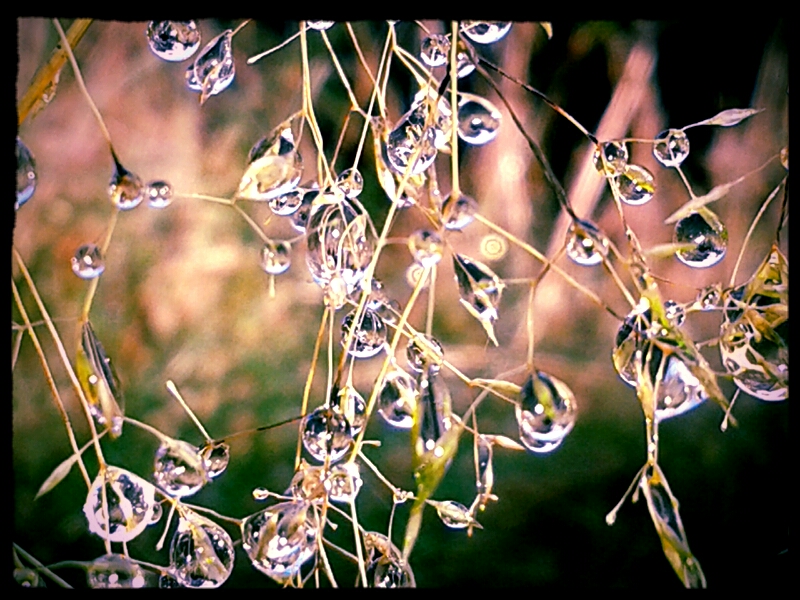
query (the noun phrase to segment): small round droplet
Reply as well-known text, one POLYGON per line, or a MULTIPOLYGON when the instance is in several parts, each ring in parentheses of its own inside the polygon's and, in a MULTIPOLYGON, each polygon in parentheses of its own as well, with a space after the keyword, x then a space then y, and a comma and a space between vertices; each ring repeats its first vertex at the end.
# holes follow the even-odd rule
POLYGON ((494 233, 490 233, 481 238, 479 248, 480 252, 483 257, 488 260, 495 261, 502 259, 506 254, 508 250, 508 243, 504 237, 494 233))
POLYGON ((490 21, 464 21, 461 27, 462 31, 468 38, 477 43, 484 44, 491 44, 498 41, 507 35, 510 30, 512 22, 490 21))
POLYGON ((234 563, 234 548, 230 535, 220 526, 209 519, 187 509, 181 517, 170 546, 170 561, 173 575, 183 587, 198 589, 213 589, 222 585, 230 576, 234 563))
POLYGON ((676 167, 680 165, 689 154, 690 146, 688 138, 683 130, 676 129, 671 129, 660 132, 656 138, 653 148, 653 153, 655 157, 660 163, 666 167, 676 167))
POLYGON ((559 444, 574 427, 576 416, 576 405, 573 393, 561 380, 539 371, 535 371, 527 379, 521 390, 519 402, 516 406, 516 415, 519 426, 520 439, 525 446, 535 452, 544 452, 552 449, 545 450, 548 444, 559 444))
POLYGON ((344 503, 353 502, 358 494, 363 484, 357 464, 353 463, 340 463, 332 467, 329 475, 324 484, 326 490, 331 501, 344 503))
POLYGON ((474 71, 478 60, 477 55, 472 45, 466 43, 462 40, 458 40, 457 60, 457 77, 460 79, 469 75, 474 71))
POLYGON ((408 237, 408 247, 415 261, 424 267, 433 267, 441 260, 444 246, 442 239, 437 232, 427 230, 418 230, 408 237))
POLYGON ((150 525, 158 524, 163 515, 163 507, 161 503, 157 502, 154 506, 153 514, 151 520, 150 525))
POLYGON ((570 226, 567 235, 566 252, 568 257, 577 264, 584 266, 594 266, 600 264, 607 255, 609 247, 609 240, 593 223, 583 220, 574 220, 570 226))
POLYGON ((75 254, 71 259, 71 266, 74 273, 79 277, 86 280, 93 279, 100 276, 104 272, 105 266, 105 261, 98 246, 94 244, 87 244, 78 248, 75 254))
POLYGON ((302 197, 300 205, 289 214, 290 218, 290 223, 295 230, 301 233, 305 233, 311 214, 313 202, 319 194, 319 190, 315 189, 305 190, 305 192, 302 197))
POLYGON ((379 396, 379 412, 388 424, 399 429, 410 429, 413 425, 418 395, 416 383, 406 372, 397 368, 386 376, 379 396))
POLYGON ((458 104, 458 134, 461 139, 472 145, 483 145, 493 140, 498 134, 502 116, 499 110, 490 102, 486 99, 476 95, 463 93, 458 104))
POLYGON ((201 448, 201 455, 206 474, 210 478, 216 478, 226 470, 230 460, 230 448, 228 444, 224 442, 217 442, 211 441, 201 448))
POLYGON ((724 225, 713 212, 707 209, 700 212, 693 213, 679 221, 676 225, 673 238, 675 243, 686 244, 696 244, 695 248, 691 250, 681 250, 676 253, 677 258, 686 265, 695 268, 704 268, 713 266, 720 262, 726 254, 728 238, 728 232, 724 225))
POLYGON ((28 201, 35 191, 36 183, 36 179, 35 162, 32 154, 25 144, 17 136, 16 143, 17 175, 17 185, 15 205, 15 210, 28 201))
POLYGON ((199 491, 208 480, 200 451, 200 449, 184 441, 171 439, 164 439, 158 449, 155 456, 154 478, 157 485, 173 497, 186 497, 199 491))
POLYGON ((159 209, 167 207, 172 203, 173 195, 173 191, 172 187, 168 182, 159 180, 149 182, 146 186, 145 191, 150 207, 159 209))
POLYGON ((135 174, 127 170, 115 160, 115 170, 109 185, 109 196, 112 204, 120 210, 125 211, 135 208, 144 200, 145 192, 145 188, 141 179, 135 174))
POLYGON ((350 168, 341 172, 337 178, 336 183, 337 186, 348 199, 352 199, 358 197, 362 192, 364 183, 362 174, 355 168, 350 168))
POLYGON ((127 542, 137 537, 151 523, 155 507, 155 487, 135 474, 120 468, 108 466, 104 473, 100 473, 94 481, 89 491, 83 509, 91 532, 112 542, 127 542), (105 485, 107 511, 103 507, 102 489, 105 485))
POLYGON ((674 325, 678 327, 682 326, 685 320, 685 309, 682 305, 672 300, 668 300, 664 302, 665 317, 674 325))
POLYGON ((283 241, 267 241, 261 249, 260 258, 260 267, 267 273, 273 275, 278 275, 287 271, 291 264, 291 247, 289 242, 283 241))
POLYGON ((302 440, 305 448, 318 462, 323 462, 328 454, 331 464, 341 459, 351 446, 353 439, 351 427, 344 415, 326 406, 322 406, 304 418, 302 429, 302 440))
POLYGON ((701 311, 710 311, 720 306, 722 292, 719 284, 713 284, 699 290, 696 301, 701 311))
POLYGON ((179 62, 189 58, 198 50, 201 40, 201 36, 195 21, 149 21, 146 31, 146 35, 150 48, 156 56, 166 61, 179 62))
POLYGON ((273 213, 280 216, 286 216, 291 215, 297 211, 303 202, 304 190, 298 188, 283 195, 272 198, 268 201, 269 206, 273 213))
POLYGON ((624 170, 628 163, 628 152, 627 147, 624 142, 618 141, 610 141, 598 144, 594 152, 593 159, 596 169, 607 177, 615 177, 621 174, 624 170))
POLYGON ((253 489, 252 494, 254 500, 259 501, 263 501, 269 498, 271 494, 268 489, 261 487, 253 489))
POLYGON ((352 386, 348 385, 341 389, 337 395, 331 398, 331 408, 338 411, 345 416, 347 420, 351 425, 351 433, 354 437, 358 435, 366 423, 366 402, 362 395, 352 386))
POLYGON ((617 183, 621 200, 627 204, 635 206, 643 205, 652 199, 655 191, 654 178, 652 174, 646 169, 638 165, 632 164, 626 166, 621 174, 617 177, 617 183))
POLYGON ((434 34, 425 37, 421 43, 420 52, 420 57, 424 63, 430 67, 438 67, 446 64, 451 45, 449 39, 446 35, 438 34, 434 34))
MULTIPOLYGON (((385 323, 372 310, 365 308, 362 313, 360 323, 355 332, 353 341, 348 353, 352 356, 358 358, 370 358, 377 355, 384 349, 387 333, 385 323)), ((357 308, 344 317, 342 322, 341 335, 342 345, 348 339, 357 308)))
POLYGON ((472 198, 462 193, 455 197, 451 194, 445 199, 442 208, 442 215, 444 227, 449 230, 461 230, 468 225, 473 222, 478 208, 477 202, 472 198))
POLYGON ((330 29, 335 23, 335 21, 330 21, 319 20, 315 21, 305 21, 308 28, 319 31, 324 31, 330 29))
POLYGON ((435 338, 422 335, 418 335, 408 343, 406 355, 409 368, 418 373, 428 372, 429 368, 434 373, 439 371, 443 362, 443 349, 440 343, 435 338))
POLYGON ((136 563, 126 556, 118 554, 106 554, 93 561, 87 568, 87 585, 93 589, 136 589, 146 587, 146 575, 144 570, 136 563))

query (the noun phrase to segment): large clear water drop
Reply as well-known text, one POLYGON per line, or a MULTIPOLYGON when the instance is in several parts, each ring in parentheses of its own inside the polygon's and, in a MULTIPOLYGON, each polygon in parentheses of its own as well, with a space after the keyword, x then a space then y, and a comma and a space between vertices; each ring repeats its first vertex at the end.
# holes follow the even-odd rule
POLYGON ((414 575, 409 565, 402 559, 402 555, 399 550, 385 535, 374 532, 366 532, 364 536, 364 545, 367 565, 365 570, 367 579, 366 586, 376 588, 411 588, 416 587, 414 575))
POLYGON ((607 237, 601 232, 597 226, 587 220, 574 219, 567 232, 566 251, 568 257, 578 265, 587 266, 594 266, 600 264, 608 253, 610 243, 607 237))
POLYGON ((273 275, 278 275, 287 271, 291 264, 291 247, 289 242, 271 240, 263 244, 260 255, 260 267, 267 273, 273 275))
POLYGON ((233 569, 235 552, 230 535, 219 525, 195 512, 184 509, 170 547, 170 561, 173 575, 182 586, 197 589, 210 589, 219 587, 228 579, 233 569))
POLYGON ((155 55, 164 60, 174 62, 178 62, 188 59, 198 50, 201 39, 200 33, 194 20, 184 21, 167 21, 150 21, 145 31, 149 46, 155 55))
MULTIPOLYGON (((251 149, 248 158, 248 166, 239 184, 238 197, 249 200, 260 201, 271 201, 294 191, 302 176, 303 168, 302 158, 297 148, 290 121, 286 122, 258 141, 251 149)), ((273 209, 277 214, 291 214, 291 210, 282 205, 280 211, 273 209)), ((289 199, 289 206, 297 205, 289 199)))
POLYGON ((711 211, 706 208, 691 214, 677 222, 674 230, 673 241, 679 244, 693 244, 695 248, 688 250, 680 250, 675 254, 679 260, 688 266, 695 268, 707 268, 715 265, 723 259, 727 251, 728 235, 727 229, 718 217, 711 211))
POLYGON ((629 205, 636 206, 643 205, 651 200, 655 192, 654 176, 647 169, 641 166, 633 164, 628 164, 617 178, 617 184, 621 200, 629 205))
POLYGON ((425 64, 430 67, 437 67, 446 65, 450 49, 450 40, 446 35, 438 34, 431 34, 422 40, 420 48, 420 57, 425 64))
POLYGON ((547 444, 560 443, 574 427, 577 411, 574 395, 568 386, 560 380, 541 371, 536 370, 528 376, 522 388, 516 408, 516 416, 519 427, 520 440, 526 447, 535 452, 543 452, 547 444))
POLYGON ((138 175, 129 171, 123 167, 114 155, 112 154, 115 166, 109 186, 109 196, 112 204, 120 210, 125 211, 135 208, 144 200, 145 194, 145 187, 141 179, 138 175))
POLYGON ((419 393, 415 382, 410 375, 401 369, 395 369, 386 375, 379 397, 379 411, 381 415, 388 424, 399 429, 410 429, 414 422, 414 416, 419 393))
POLYGON ((167 207, 172 203, 174 191, 170 183, 162 180, 155 180, 147 183, 145 187, 145 193, 150 207, 160 209, 167 207))
POLYGON ((498 134, 502 116, 500 112, 488 99, 472 94, 462 93, 458 105, 458 134, 461 139, 472 145, 483 145, 493 140, 498 134))
POLYGON ((83 508, 91 532, 112 542, 127 542, 137 537, 152 521, 155 503, 155 487, 140 477, 124 469, 109 466, 94 479, 83 508), (106 510, 103 505, 102 489, 105 485, 106 510))
POLYGON ((86 244, 79 247, 71 259, 71 267, 75 275, 82 279, 87 280, 97 278, 104 272, 105 266, 105 262, 100 249, 96 244, 86 244))
POLYGON ((653 148, 653 153, 656 159, 665 167, 677 167, 685 160, 689 153, 690 147, 689 141, 684 131, 677 129, 669 129, 659 133, 656 138, 653 148))
POLYGON ((129 558, 120 554, 106 554, 93 561, 87 568, 87 583, 90 589, 137 589, 145 587, 147 583, 146 572, 139 565, 129 558))
POLYGON ((203 459, 200 453, 200 449, 187 442, 164 437, 155 455, 154 478, 157 485, 173 497, 186 497, 199 491, 208 480, 203 459))
POLYGON ((442 219, 444 227, 449 230, 461 230, 473 222, 478 208, 477 202, 473 198, 462 193, 455 195, 451 193, 444 201, 442 207, 442 219))
POLYGON ((228 88, 235 78, 235 65, 232 50, 232 30, 228 29, 213 39, 207 44, 196 58, 193 65, 194 80, 200 89, 202 105, 211 96, 216 95, 228 88))
POLYGON ((460 302, 467 310, 473 316, 481 323, 490 339, 497 345, 497 340, 494 333, 493 323, 498 317, 497 309, 499 305, 504 285, 496 274, 484 264, 459 254, 454 254, 454 267, 460 295, 460 302))
POLYGON ((331 463, 341 460, 350 448, 353 441, 352 429, 350 424, 343 414, 327 406, 321 406, 304 418, 301 427, 303 444, 307 451, 319 462, 324 462, 328 456, 331 463))
MULTIPOLYGON (((365 308, 362 312, 359 322, 353 334, 353 339, 347 354, 356 358, 370 358, 380 353, 386 345, 387 331, 383 320, 372 310, 365 308)), ((341 334, 342 346, 346 343, 349 338, 357 309, 353 309, 342 321, 341 334)))
POLYGON ((511 28, 512 22, 492 21, 464 21, 461 26, 462 33, 475 43, 486 44, 491 44, 498 41, 507 35, 511 28))

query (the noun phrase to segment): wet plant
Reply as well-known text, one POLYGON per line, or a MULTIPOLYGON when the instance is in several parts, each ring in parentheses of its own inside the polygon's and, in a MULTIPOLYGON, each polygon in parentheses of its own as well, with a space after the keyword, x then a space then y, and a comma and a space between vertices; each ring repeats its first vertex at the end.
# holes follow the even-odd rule
MULTIPOLYGON (((722 104, 679 123, 666 118, 649 82, 658 53, 648 36, 655 24, 620 25, 607 47, 625 56, 597 126, 553 86, 546 94, 512 49, 534 56, 560 41, 557 24, 483 21, 358 22, 304 21, 273 26, 256 20, 128 23, 20 19, 25 36, 38 37, 41 57, 21 48, 24 67, 39 68, 18 99, 16 224, 12 249, 12 371, 16 484, 14 575, 18 584, 90 587, 408 587, 433 584, 463 547, 476 548, 516 516, 518 524, 503 533, 503 548, 528 540, 520 489, 569 486, 587 496, 590 484, 558 473, 588 469, 592 427, 632 423, 633 482, 616 506, 605 497, 587 504, 585 520, 617 526, 604 532, 610 540, 636 510, 620 511, 627 498, 643 498, 651 529, 637 529, 634 542, 657 547, 675 585, 715 587, 713 547, 693 541, 699 519, 684 498, 686 466, 671 456, 692 432, 721 453, 773 407, 772 420, 788 428, 788 94, 763 91, 785 81, 781 23, 767 49, 752 104, 722 104), (48 543, 30 529, 37 518, 54 531, 48 543), (46 145, 55 127, 64 132, 58 153, 46 145), (561 136, 574 157, 568 169, 561 164, 561 136)), ((574 50, 592 36, 594 24, 572 24, 564 30, 574 50)), ((570 508, 544 493, 534 508, 559 514, 570 508)), ((465 562, 461 577, 481 577, 492 561, 465 562)), ((556 527, 543 527, 541 547, 565 545, 556 527)))

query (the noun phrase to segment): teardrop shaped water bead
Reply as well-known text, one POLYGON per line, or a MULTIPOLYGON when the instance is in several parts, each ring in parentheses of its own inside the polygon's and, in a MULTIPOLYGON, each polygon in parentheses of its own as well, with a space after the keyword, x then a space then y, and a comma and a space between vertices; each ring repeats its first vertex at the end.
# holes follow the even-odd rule
POLYGON ((502 116, 500 112, 490 101, 477 95, 462 93, 458 105, 458 134, 461 139, 472 145, 483 145, 493 140, 498 134, 502 116))
POLYGON ((201 39, 200 33, 194 20, 184 21, 167 21, 150 21, 145 32, 149 46, 155 55, 164 60, 174 62, 178 62, 188 59, 198 50, 201 39))
POLYGON ((402 555, 399 550, 385 535, 374 532, 365 532, 364 537, 364 546, 367 558, 365 572, 367 580, 366 586, 376 588, 412 588, 416 587, 414 575, 409 565, 402 559, 402 555))
MULTIPOLYGON (((666 360, 660 381, 656 376, 652 376, 652 386, 657 389, 656 399, 655 418, 660 421, 681 415, 697 407, 708 398, 704 387, 696 376, 689 368, 686 358, 679 352, 673 352, 660 360, 666 360)), ((654 369, 657 375, 657 367, 651 366, 651 375, 654 369)), ((654 365, 658 363, 651 358, 654 365)))
POLYGON ((406 355, 409 368, 418 373, 426 371, 430 368, 438 372, 443 362, 443 349, 440 343, 433 337, 419 334, 408 342, 406 355))
POLYGON ((91 532, 112 542, 127 542, 137 537, 152 521, 155 503, 155 487, 135 474, 120 468, 108 466, 104 473, 100 473, 94 481, 89 491, 83 509, 91 532), (102 489, 104 485, 108 512, 103 507, 102 489))
MULTIPOLYGON (((283 196, 296 188, 302 176, 303 170, 302 158, 297 149, 291 123, 287 122, 278 127, 269 135, 262 138, 251 149, 248 158, 248 166, 240 182, 237 194, 240 198, 256 201, 268 201, 283 196)), ((287 211, 278 214, 289 214, 287 211)))
POLYGON ((319 194, 319 189, 305 189, 300 204, 289 216, 290 223, 293 228, 300 233, 305 233, 307 229, 311 214, 314 201, 319 194))
POLYGON ((173 197, 173 188, 168 182, 161 180, 155 180, 147 183, 145 187, 145 193, 150 207, 159 209, 167 207, 172 203, 173 197))
POLYGON ((170 558, 172 574, 182 586, 197 589, 210 589, 219 587, 230 577, 234 564, 234 548, 230 535, 218 524, 190 510, 182 509, 182 514, 177 529, 172 539, 170 550, 170 558))
POLYGON ((480 321, 487 334, 494 344, 499 345, 494 334, 493 323, 498 317, 497 309, 499 305, 504 285, 496 274, 484 264, 473 260, 463 255, 455 254, 453 259, 456 279, 459 287, 460 302, 470 314, 480 321))
POLYGON ((587 266, 594 266, 600 264, 608 253, 609 247, 609 240, 592 222, 576 219, 571 224, 567 233, 566 252, 568 257, 578 265, 587 266))
POLYGON ((457 49, 457 55, 456 59, 457 63, 457 77, 460 79, 469 75, 474 71, 478 61, 477 54, 472 45, 459 39, 457 49))
POLYGON ((728 239, 727 229, 715 214, 706 208, 698 212, 693 213, 682 219, 676 224, 673 237, 673 242, 681 244, 695 244, 695 248, 691 250, 680 250, 675 254, 679 260, 688 266, 695 268, 705 268, 713 266, 720 262, 726 254, 728 239))
POLYGON ((115 164, 115 168, 109 186, 109 196, 112 204, 120 210, 125 211, 135 208, 144 200, 145 194, 145 188, 141 179, 135 174, 129 171, 123 167, 112 152, 112 157, 115 164))
POLYGON ((601 142, 595 149, 593 157, 593 161, 596 168, 599 172, 607 177, 615 177, 621 174, 625 169, 628 163, 629 154, 626 146, 624 142, 617 141, 601 142))
POLYGON ((197 78, 194 67, 194 63, 190 63, 184 74, 184 77, 186 85, 191 91, 198 92, 202 92, 202 84, 197 78))
MULTIPOLYGON (((357 326, 352 344, 347 353, 356 358, 370 358, 375 356, 383 350, 386 344, 387 330, 383 321, 374 311, 365 308, 362 313, 359 325, 357 326)), ((357 308, 343 318, 341 330, 341 342, 343 346, 348 339, 357 308)))
POLYGON ((478 497, 478 508, 483 511, 488 500, 497 498, 492 496, 492 491, 494 483, 493 460, 493 445, 482 435, 478 435, 476 443, 475 452, 476 486, 478 497))
POLYGON ((436 232, 428 230, 418 230, 408 237, 408 247, 415 261, 424 267, 431 267, 437 264, 441 260, 444 246, 441 236, 436 232))
POLYGON ((299 188, 297 188, 287 193, 269 200, 269 206, 273 213, 280 216, 289 216, 296 212, 302 204, 305 191, 299 188))
POLYGON ((14 206, 16 211, 30 199, 35 190, 36 184, 36 176, 35 161, 32 154, 25 144, 17 136, 16 141, 17 177, 16 199, 14 206))
POLYGON ((379 413, 389 425, 399 429, 410 429, 413 425, 417 402, 419 395, 415 381, 404 370, 396 369, 386 375, 379 397, 379 413))
POLYGON ((202 105, 211 96, 221 93, 233 82, 235 75, 235 65, 232 52, 232 30, 228 29, 210 41, 196 58, 193 65, 194 78, 200 87, 201 96, 200 100, 202 105))
POLYGON ((331 467, 330 474, 325 481, 324 485, 328 493, 328 496, 331 501, 345 503, 353 502, 358 494, 363 484, 357 463, 348 463, 337 464, 331 467))
POLYGON ((664 302, 665 316, 674 326, 678 327, 682 326, 685 321, 685 309, 682 305, 672 300, 668 300, 664 302))
POLYGON ((621 200, 629 205, 636 206, 643 205, 652 199, 655 191, 654 176, 646 169, 638 165, 631 164, 626 166, 622 173, 617 178, 617 184, 621 200))
POLYGON ((308 503, 301 502, 283 502, 247 517, 242 523, 242 546, 248 555, 254 567, 261 571, 279 583, 284 583, 299 572, 303 564, 315 555, 317 548, 317 533, 318 525, 308 503))
POLYGON ((388 166, 400 175, 404 175, 407 171, 412 175, 419 175, 432 165, 437 155, 436 140, 436 132, 433 126, 427 123, 428 110, 425 103, 414 105, 400 120, 387 137, 385 152, 388 166))
POLYGON ((657 135, 653 148, 653 153, 656 159, 665 167, 677 167, 685 160, 689 153, 690 147, 689 141, 684 131, 677 129, 669 129, 661 132, 657 135))
POLYGON ((718 284, 712 284, 701 289, 698 293, 696 301, 695 301, 699 309, 703 311, 710 311, 720 306, 722 294, 721 286, 718 284))
POLYGON ((171 496, 180 498, 192 495, 201 489, 208 482, 204 462, 199 449, 188 442, 164 437, 155 455, 154 478, 156 484, 171 496))
POLYGON ((720 329, 720 350, 723 366, 733 377, 734 382, 743 392, 765 401, 780 401, 788 398, 788 345, 789 333, 788 300, 788 262, 777 246, 773 246, 769 254, 748 282, 726 293, 724 319, 720 329))
POLYGON ((366 402, 362 395, 354 388, 350 385, 346 385, 336 394, 332 395, 330 403, 332 408, 344 415, 351 427, 351 435, 354 437, 358 435, 366 423, 366 402))
POLYGON ((75 275, 82 279, 89 280, 100 276, 104 271, 105 267, 105 263, 99 247, 94 244, 87 244, 78 248, 75 254, 71 259, 71 267, 75 275))
POLYGON ((512 23, 499 21, 463 21, 461 27, 462 33, 474 42, 482 44, 491 44, 498 41, 507 35, 510 30, 512 23))
POLYGON ((302 442, 307 451, 319 462, 325 462, 325 458, 329 455, 330 463, 334 463, 342 458, 350 448, 353 438, 351 426, 344 415, 326 406, 322 406, 304 418, 302 425, 302 442))
POLYGON ((76 367, 76 375, 88 401, 90 412, 100 427, 109 427, 112 439, 121 435, 124 418, 123 408, 124 400, 115 370, 102 345, 94 332, 90 322, 86 320, 82 325, 80 342, 77 350, 76 367))
POLYGON ((274 241, 270 240, 263 245, 260 255, 260 267, 267 273, 273 275, 279 275, 287 271, 291 264, 291 247, 289 242, 283 241, 274 241))
POLYGON ((331 28, 335 23, 335 21, 326 21, 319 20, 315 21, 305 21, 308 28, 319 31, 325 31, 331 28))
POLYGON ((228 444, 224 442, 217 442, 211 441, 201 448, 201 455, 206 473, 209 478, 215 478, 219 476, 226 470, 230 460, 230 448, 228 444))
POLYGON ((429 119, 435 135, 435 146, 438 151, 451 152, 452 127, 453 126, 452 111, 450 103, 446 94, 440 95, 438 89, 433 86, 422 86, 415 95, 413 103, 414 106, 424 106, 426 113, 431 112, 435 113, 429 119))
POLYGON ((431 34, 422 40, 420 48, 420 57, 423 63, 430 67, 438 67, 446 64, 450 49, 451 44, 449 39, 446 35, 438 34, 431 34))
POLYGON ((436 509, 440 519, 448 528, 455 529, 465 529, 471 525, 475 525, 476 521, 472 516, 468 508, 462 504, 454 501, 431 501, 436 509))
POLYGON ((442 206, 442 219, 444 227, 449 230, 461 230, 465 227, 473 222, 478 208, 477 202, 471 197, 462 193, 456 196, 448 195, 442 206))
POLYGON ((359 286, 364 273, 372 258, 374 246, 374 236, 367 213, 358 212, 349 201, 345 200, 337 204, 321 204, 312 206, 308 227, 306 263, 314 281, 324 288, 335 274, 342 277, 347 285, 347 293, 351 293, 359 286))
POLYGON ((106 554, 93 561, 87 568, 87 586, 92 589, 137 589, 145 587, 147 582, 146 573, 139 565, 126 556, 118 554, 106 554))
MULTIPOLYGON (((438 444, 444 434, 452 426, 451 405, 451 396, 447 386, 435 367, 430 367, 418 375, 417 384, 419 392, 416 408, 415 421, 416 421, 414 446, 417 457, 422 458, 426 453, 442 450, 438 444)), ((449 468, 449 460, 445 468, 449 468)))
POLYGON ((359 196, 362 192, 364 183, 363 177, 357 168, 354 168, 343 170, 338 176, 336 182, 337 186, 348 199, 353 199, 359 196))
POLYGON ((560 380, 541 371, 537 370, 528 376, 522 388, 516 410, 516 416, 519 427, 520 440, 526 447, 535 452, 542 452, 544 448, 541 442, 548 443, 561 442, 573 428, 576 418, 576 405, 574 395, 567 385, 560 380))

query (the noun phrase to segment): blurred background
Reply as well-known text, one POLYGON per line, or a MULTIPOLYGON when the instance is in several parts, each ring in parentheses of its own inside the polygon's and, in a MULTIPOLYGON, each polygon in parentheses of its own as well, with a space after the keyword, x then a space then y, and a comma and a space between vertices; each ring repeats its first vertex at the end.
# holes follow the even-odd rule
MULTIPOLYGON (((259 263, 260 239, 233 209, 201 200, 180 197, 162 211, 144 205, 119 217, 91 314, 92 325, 120 374, 128 415, 197 445, 204 439, 164 387, 171 378, 214 438, 297 417, 322 310, 322 293, 305 268, 303 243, 294 244, 290 271, 276 278, 274 299, 259 263)), ((619 321, 550 272, 536 294, 536 366, 565 381, 575 393, 580 417, 564 444, 549 456, 494 449, 497 503, 489 503, 473 536, 446 529, 429 507, 411 561, 418 586, 641 587, 680 589, 643 502, 625 504, 612 528, 604 520, 645 460, 644 421, 634 391, 616 376, 610 357, 619 321)), ((717 26, 697 19, 656 22, 553 22, 552 40, 537 23, 515 23, 506 38, 477 52, 547 95, 602 140, 627 137, 651 139, 664 128, 690 125, 731 107, 765 109, 734 128, 690 128, 691 151, 683 169, 698 196, 760 166, 788 144, 788 27, 786 21, 765 19, 717 26)), ((106 122, 121 163, 144 180, 165 179, 180 193, 233 196, 252 145, 303 105, 299 41, 249 66, 245 60, 295 34, 299 23, 249 23, 232 40, 237 75, 229 88, 202 106, 183 81, 188 64, 158 60, 146 44, 144 22, 94 21, 75 51, 88 89, 106 122)), ((660 464, 677 499, 690 545, 712 588, 781 586, 788 578, 788 401, 769 403, 741 394, 733 412, 740 426, 720 432, 723 412, 711 402, 660 426, 660 464)), ((66 64, 51 103, 19 127, 19 135, 36 158, 37 190, 16 215, 13 238, 73 360, 87 283, 71 273, 70 258, 81 244, 102 241, 113 209, 106 194, 113 164, 97 123, 66 64)), ((92 560, 104 553, 102 541, 88 532, 83 514, 86 487, 76 468, 53 492, 33 501, 39 486, 71 450, 29 337, 23 338, 13 371, 13 541, 42 561, 92 560)), ((552 257, 563 247, 567 224, 525 140, 492 87, 476 73, 459 81, 459 89, 486 96, 504 113, 499 139, 480 147, 460 146, 460 187, 478 201, 480 213, 552 257)), ((496 325, 499 347, 492 347, 479 324, 459 305, 450 256, 442 261, 437 280, 434 334, 444 346, 446 358, 470 377, 492 377, 525 364, 527 287, 512 280, 537 276, 541 265, 516 247, 494 261, 479 251, 488 230, 476 223, 447 237, 452 249, 483 261, 508 282, 496 325)), ((541 145, 578 214, 595 222, 626 253, 625 237, 606 185, 591 164, 591 145, 572 124, 511 81, 495 79, 528 133, 541 145)), ((265 507, 250 495, 255 486, 283 493, 292 476, 298 426, 291 424, 233 440, 229 470, 189 500, 239 519, 265 507)), ((705 284, 727 283, 753 217, 785 171, 776 159, 712 206, 730 232, 727 258, 710 269, 692 270, 673 257, 651 261, 665 297, 688 303, 705 284)), ((631 159, 656 175, 657 195, 645 206, 624 208, 626 217, 645 248, 672 241, 672 227, 662 222, 689 198, 676 172, 660 167, 647 144, 630 144, 631 159)), ((318 32, 308 32, 312 95, 329 160, 348 114, 349 100, 318 32)), ((405 274, 412 260, 402 239, 427 222, 420 213, 406 209, 398 219, 375 274, 403 307, 411 292, 405 274)), ((18 18, 17 102, 59 41, 51 20, 18 18)), ((413 490, 410 438, 373 416, 366 437, 382 442, 366 452, 395 485, 413 490)), ((108 462, 150 479, 157 438, 127 425, 121 439, 103 444, 108 462)), ((467 437, 434 498, 471 504, 475 484, 471 440, 467 437)), ((369 529, 386 533, 392 502, 391 493, 364 467, 358 520, 369 529)), ((373 88, 343 23, 326 31, 362 108, 373 88)), ((735 283, 744 283, 769 252, 779 221, 781 194, 765 213, 747 248, 735 283)), ((80 443, 89 439, 88 428, 51 338, 41 326, 37 330, 80 443)), ((621 315, 628 305, 605 270, 573 265, 562 256, 557 263, 621 315)), ((380 231, 390 204, 377 182, 370 137, 359 167, 366 181, 361 199, 380 231)), ((389 118, 396 121, 409 107, 417 86, 399 61, 394 61, 386 94, 389 118)), ((513 406, 490 398, 477 411, 481 432, 518 436, 513 406)), ((388 28, 385 21, 351 24, 368 64, 375 73, 388 28)), ((132 557, 166 565, 169 550, 153 551, 162 529, 154 526, 128 545, 132 557)), ((276 587, 237 550, 237 564, 226 587, 276 587)), ((719 314, 693 313, 685 325, 696 342, 718 336, 719 314)), ((352 166, 363 120, 354 113, 333 170, 352 166)), ((382 361, 357 361, 353 383, 367 398, 382 361)), ((397 23, 398 43, 416 55, 425 32, 411 21, 397 23)), ((477 393, 446 372, 455 411, 462 415, 477 393)), ((241 22, 200 20, 203 43, 241 22)), ((315 152, 309 134, 301 140, 306 180, 314 179, 315 152)), ((16 265, 12 273, 33 322, 41 318, 16 265)), ((442 195, 450 193, 450 157, 439 156, 436 165, 442 195)), ((264 229, 273 238, 295 237, 285 218, 273 218, 264 229)), ((324 355, 312 389, 311 408, 324 400, 324 355)), ((244 209, 261 225, 270 217, 269 207, 243 202, 244 209)), ((399 546, 410 504, 396 509, 394 539, 399 546)), ((356 572, 332 558, 341 585, 352 585, 356 572)), ((79 568, 56 571, 75 586, 86 585, 79 568)), ((410 324, 423 329, 426 301, 411 312, 410 324)), ((449 32, 449 22, 424 21, 432 32, 449 32)), ((714 347, 703 351, 714 368, 722 370, 714 347)), ((722 377, 722 389, 731 397, 735 386, 722 377)), ((23 322, 12 301, 12 323, 23 322)), ((788 254, 786 226, 779 247, 788 254)))

